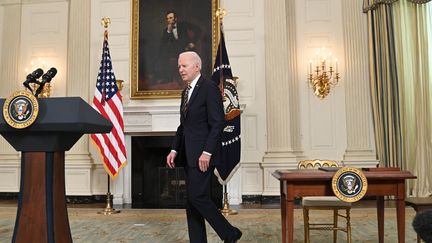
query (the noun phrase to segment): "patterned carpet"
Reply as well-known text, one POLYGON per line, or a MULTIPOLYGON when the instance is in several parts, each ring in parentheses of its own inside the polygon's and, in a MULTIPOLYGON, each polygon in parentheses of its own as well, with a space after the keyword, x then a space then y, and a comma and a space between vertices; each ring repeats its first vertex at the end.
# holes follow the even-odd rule
MULTIPOLYGON (((184 209, 123 209, 120 214, 106 216, 97 214, 98 209, 74 208, 68 208, 72 236, 75 243, 99 242, 128 243, 137 242, 161 243, 188 242, 187 227, 184 209)), ((239 242, 281 242, 280 209, 240 209, 238 215, 229 216, 228 220, 243 231, 243 236, 239 242)), ((352 213, 352 236, 353 242, 377 242, 377 231, 376 212, 375 208, 353 208, 352 213)), ((0 207, 0 242, 11 242, 16 213, 16 207, 0 207)), ((395 208, 385 210, 385 242, 397 242, 395 216, 395 208)), ((406 208, 406 242, 416 242, 416 236, 411 226, 411 222, 415 214, 414 210, 406 208)), ((303 242, 303 221, 301 210, 295 209, 295 242, 303 242)), ((332 232, 315 231, 312 235, 312 241, 321 243, 332 242, 332 232)), ((209 242, 222 242, 211 228, 207 225, 209 242)), ((316 219, 330 219, 331 215, 317 212, 316 219)), ((346 242, 345 234, 339 233, 339 242, 346 242)))

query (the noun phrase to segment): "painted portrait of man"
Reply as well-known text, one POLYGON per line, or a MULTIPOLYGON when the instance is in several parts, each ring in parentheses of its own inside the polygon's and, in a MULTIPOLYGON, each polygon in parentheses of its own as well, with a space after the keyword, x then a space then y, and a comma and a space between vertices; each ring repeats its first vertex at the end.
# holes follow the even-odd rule
POLYGON ((203 65, 203 75, 210 79, 212 63, 212 0, 168 0, 164 1, 156 0, 140 0, 139 5, 138 54, 138 83, 137 87, 139 91, 152 91, 181 90, 184 86, 178 73, 177 62, 179 53, 186 51, 195 51, 202 57, 203 65))

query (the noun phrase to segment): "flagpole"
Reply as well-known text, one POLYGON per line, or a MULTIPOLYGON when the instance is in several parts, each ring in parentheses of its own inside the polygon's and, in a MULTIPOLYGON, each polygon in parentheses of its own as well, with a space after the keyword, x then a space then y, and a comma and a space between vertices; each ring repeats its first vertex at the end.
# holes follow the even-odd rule
MULTIPOLYGON (((108 215, 120 213, 120 210, 118 210, 114 209, 112 205, 113 205, 112 200, 113 197, 110 191, 110 177, 107 173, 107 184, 106 203, 106 207, 102 210, 98 212, 97 213, 97 214, 101 214, 108 215)), ((108 38, 108 31, 107 29, 110 23, 110 19, 107 17, 103 17, 101 21, 101 23, 105 29, 104 34, 104 40, 107 40, 108 38)), ((104 100, 105 95, 103 95, 102 97, 104 100)))
MULTIPOLYGON (((223 70, 221 67, 220 72, 220 88, 223 100, 224 98, 225 100, 224 89, 224 79, 225 81, 223 74, 223 70)), ((219 48, 219 63, 222 63, 222 48, 219 48)), ((223 24, 222 20, 223 16, 222 14, 220 17, 220 26, 221 30, 220 32, 222 33, 223 24)), ((222 35, 219 37, 222 38, 222 35)), ((219 41, 221 41, 220 39, 219 41)))
MULTIPOLYGON (((221 32, 222 34, 223 20, 223 19, 226 13, 225 9, 219 8, 217 12, 217 16, 219 19, 219 26, 220 30, 219 31, 220 34, 219 39, 219 47, 221 42, 222 37, 221 32)), ((221 92, 222 98, 226 98, 224 96, 224 88, 223 79, 224 81, 223 74, 223 70, 221 67, 219 70, 220 73, 219 78, 219 85, 218 85, 221 92)), ((222 49, 220 48, 218 48, 219 53, 219 63, 222 63, 222 49)), ((216 60, 215 61, 216 63, 216 60)))
MULTIPOLYGON (((223 208, 219 211, 225 216, 232 215, 236 215, 239 213, 235 210, 230 209, 229 201, 229 197, 226 182, 223 186, 223 208)), ((219 48, 219 63, 223 63, 222 50, 222 48, 220 48, 220 44, 222 39, 222 37, 223 19, 226 13, 225 9, 219 8, 217 12, 217 16, 219 19, 220 27, 219 48)), ((220 72, 219 87, 221 91, 222 98, 225 99, 224 90, 224 84, 225 78, 223 72, 223 68, 220 68, 219 71, 220 72)))

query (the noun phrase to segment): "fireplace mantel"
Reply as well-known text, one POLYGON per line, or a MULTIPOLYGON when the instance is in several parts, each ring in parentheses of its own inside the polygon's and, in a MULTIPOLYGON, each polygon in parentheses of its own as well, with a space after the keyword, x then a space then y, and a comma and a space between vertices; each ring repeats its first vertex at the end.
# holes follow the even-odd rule
POLYGON ((180 121, 179 110, 179 103, 177 102, 170 104, 159 104, 159 102, 154 102, 150 101, 145 104, 142 102, 137 102, 133 105, 124 105, 123 109, 124 117, 125 135, 128 164, 121 173, 120 177, 112 182, 113 184, 114 204, 130 204, 132 201, 131 189, 132 191, 131 176, 132 159, 131 152, 131 141, 133 136, 156 136, 165 135, 170 136, 174 135, 180 121))
POLYGON ((154 105, 150 106, 124 106, 124 113, 125 135, 138 135, 143 133, 160 132, 175 132, 179 124, 179 105, 163 105, 154 105))

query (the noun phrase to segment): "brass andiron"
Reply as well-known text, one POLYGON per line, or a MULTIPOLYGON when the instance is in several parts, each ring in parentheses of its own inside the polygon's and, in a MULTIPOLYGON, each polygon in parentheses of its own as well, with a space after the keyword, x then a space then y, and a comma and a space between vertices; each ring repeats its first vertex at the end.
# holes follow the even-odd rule
POLYGON ((315 63, 316 63, 314 68, 312 68, 313 64, 313 60, 309 60, 308 75, 308 80, 310 85, 313 89, 315 95, 321 99, 325 98, 330 92, 330 88, 338 83, 340 78, 338 70, 338 61, 339 60, 335 59, 335 69, 333 68, 332 57, 332 53, 324 54, 324 48, 322 48, 321 56, 317 50, 316 54, 315 63))
POLYGON ((225 183, 224 188, 224 193, 223 208, 220 210, 223 215, 225 216, 230 215, 235 215, 239 213, 235 210, 230 209, 230 206, 228 200, 228 198, 227 187, 225 183))

